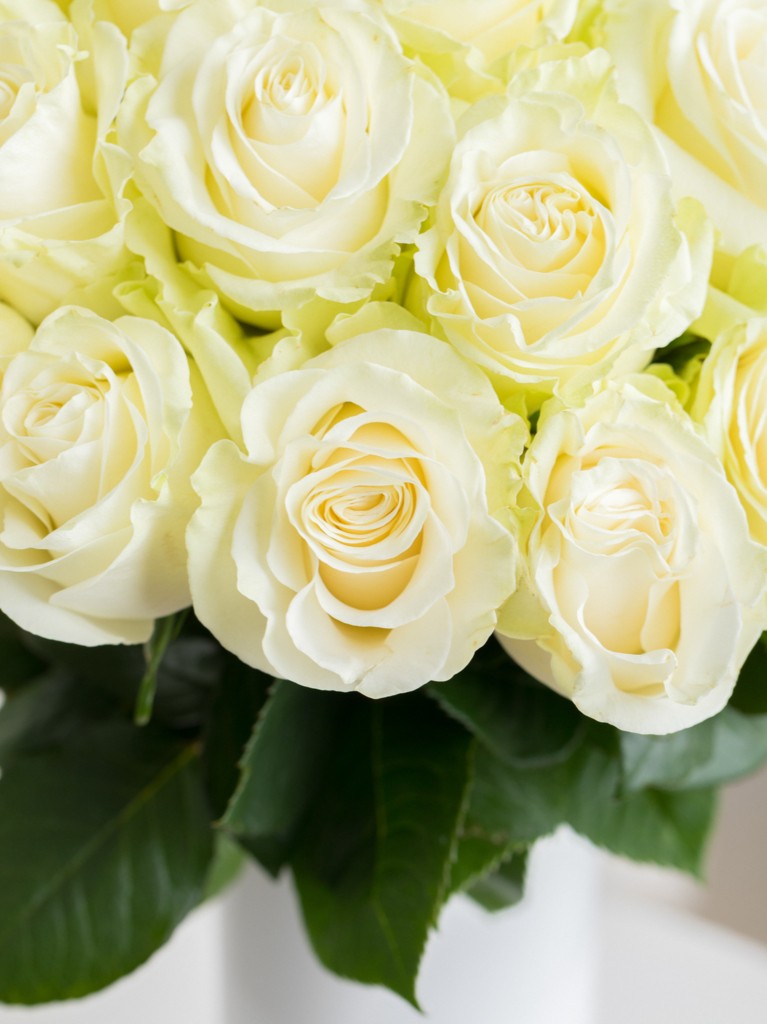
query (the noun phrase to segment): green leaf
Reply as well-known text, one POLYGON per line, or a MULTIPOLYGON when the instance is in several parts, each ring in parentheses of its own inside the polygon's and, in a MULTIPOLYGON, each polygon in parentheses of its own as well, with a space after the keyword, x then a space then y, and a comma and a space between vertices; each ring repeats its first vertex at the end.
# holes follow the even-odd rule
POLYGON ((729 706, 749 714, 767 714, 767 633, 763 633, 760 639, 750 653, 740 673, 736 687, 730 701, 729 706))
POLYGON ((456 845, 453 861, 450 866, 448 889, 448 895, 469 889, 474 884, 493 871, 509 853, 510 847, 503 835, 497 841, 494 836, 483 833, 474 834, 471 830, 465 831, 461 827, 456 845))
POLYGON ((10 694, 0 712, 0 766, 5 767, 11 759, 19 753, 44 749, 61 743, 70 737, 75 736, 91 721, 116 716, 116 704, 110 696, 65 672, 57 673, 51 671, 10 694))
POLYGON ((240 782, 221 821, 222 827, 233 834, 271 873, 276 874, 290 856, 299 830, 322 777, 322 769, 332 755, 334 727, 345 698, 341 695, 314 690, 285 681, 277 681, 259 717, 242 759, 240 782))
POLYGON ((0 614, 0 676, 0 690, 10 691, 38 675, 45 669, 45 663, 33 654, 24 644, 22 631, 4 615, 0 614))
MULTIPOLYGON (((515 846, 509 843, 505 834, 491 834, 481 830, 476 830, 473 823, 465 817, 460 824, 452 860, 449 869, 449 879, 446 891, 446 899, 458 892, 471 891, 472 887, 494 872, 515 851, 515 846)), ((471 803, 472 790, 474 783, 474 758, 477 744, 475 739, 471 749, 469 784, 467 796, 467 810, 471 803)))
POLYGON ((216 832, 214 836, 214 852, 207 875, 203 897, 204 900, 209 900, 219 895, 232 883, 236 880, 245 864, 247 859, 247 855, 243 848, 223 832, 216 832))
POLYGON ((482 878, 467 890, 468 895, 488 911, 495 912, 505 909, 519 902, 523 896, 527 864, 527 851, 514 853, 493 871, 482 878))
POLYGON ((681 336, 659 350, 656 354, 654 361, 670 365, 675 372, 680 373, 692 359, 702 359, 711 350, 711 343, 703 337, 690 332, 685 332, 681 336))
POLYGON ((138 683, 144 673, 145 665, 141 645, 124 645, 88 647, 51 640, 28 633, 22 633, 23 644, 33 655, 58 671, 66 669, 81 679, 99 686, 120 699, 127 705, 135 701, 138 683))
MULTIPOLYGON (((429 686, 426 691, 452 717, 463 724, 474 736, 478 744, 504 764, 529 769, 556 765, 567 761, 582 742, 588 726, 587 721, 571 703, 530 677, 494 642, 490 641, 476 656, 467 668, 447 682, 429 686)), ((525 849, 526 839, 521 845, 515 837, 509 838, 503 830, 494 834, 468 819, 460 833, 450 877, 450 892, 479 890, 481 900, 483 880, 502 870, 505 863, 525 849)), ((555 827, 548 818, 544 826, 529 828, 529 837, 534 838, 555 827)))
MULTIPOLYGON (((178 731, 194 731, 200 728, 206 718, 214 689, 222 673, 226 657, 219 644, 191 618, 187 618, 184 633, 166 646, 163 656, 157 667, 156 687, 152 694, 152 717, 161 724, 178 731)), ((147 701, 147 695, 140 699, 139 692, 147 670, 143 646, 137 645, 87 648, 23 634, 24 643, 31 651, 59 674, 65 672, 109 696, 124 717, 133 717, 139 700, 147 701)))
POLYGON ((621 773, 618 733, 609 727, 591 723, 578 749, 560 764, 524 768, 503 762, 481 747, 475 760, 475 783, 464 829, 472 835, 512 846, 526 845, 549 833, 561 823, 566 823, 601 847, 634 859, 672 866, 699 875, 714 812, 713 794, 707 789, 675 793, 650 788, 630 793, 620 793, 621 773))
POLYGON ((467 668, 447 682, 429 685, 427 691, 449 714, 464 725, 495 756, 511 764, 550 764, 566 759, 581 740, 586 722, 574 705, 525 674, 495 642, 491 641, 475 657, 467 668))
POLYGON ((434 925, 446 895, 449 866, 463 815, 470 776, 470 736, 421 695, 392 698, 375 705, 346 695, 348 710, 343 726, 344 741, 338 746, 293 864, 308 930, 322 963, 338 974, 371 984, 384 984, 416 1005, 415 980, 429 929, 434 925))
POLYGON ((273 683, 272 679, 230 656, 226 660, 213 696, 203 732, 203 764, 214 821, 222 817, 240 780, 240 760, 253 731, 254 723, 267 698, 268 689, 273 683))
POLYGON ((676 793, 653 789, 647 789, 612 801, 602 816, 596 806, 582 804, 572 816, 570 824, 597 845, 633 860, 655 863, 684 871, 698 878, 702 878, 706 845, 710 835, 716 810, 716 794, 707 788, 676 793))
POLYGON ((221 683, 227 661, 231 660, 211 635, 183 635, 168 647, 157 674, 157 686, 154 698, 152 716, 159 723, 175 730, 192 732, 199 731, 207 720, 216 690, 221 683))
POLYGON ((197 750, 153 726, 141 731, 128 722, 100 722, 85 726, 59 746, 13 756, 0 778, 0 999, 7 1002, 33 1003, 79 997, 105 986, 135 968, 166 941, 177 924, 202 896, 212 849, 208 810, 200 778, 197 750))
POLYGON ((748 715, 728 706, 719 714, 691 728, 666 736, 648 736, 626 733, 620 735, 625 786, 629 791, 649 787, 676 790, 715 786, 731 781, 756 769, 767 757, 767 714, 748 715))

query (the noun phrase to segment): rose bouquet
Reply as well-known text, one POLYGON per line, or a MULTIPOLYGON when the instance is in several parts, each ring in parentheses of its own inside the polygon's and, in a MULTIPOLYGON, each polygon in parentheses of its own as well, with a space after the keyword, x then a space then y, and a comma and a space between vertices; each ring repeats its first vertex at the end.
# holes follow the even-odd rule
POLYGON ((30 1003, 81 996, 136 968, 248 854, 273 873, 292 871, 318 957, 340 975, 387 986, 411 1000, 425 940, 447 898, 462 890, 492 909, 519 898, 528 847, 561 823, 626 856, 699 872, 717 787, 767 759, 767 377, 767 13, 761 0, 80 0, 0 0, 0 592, 3 706, 0 715, 0 1000, 30 1003))

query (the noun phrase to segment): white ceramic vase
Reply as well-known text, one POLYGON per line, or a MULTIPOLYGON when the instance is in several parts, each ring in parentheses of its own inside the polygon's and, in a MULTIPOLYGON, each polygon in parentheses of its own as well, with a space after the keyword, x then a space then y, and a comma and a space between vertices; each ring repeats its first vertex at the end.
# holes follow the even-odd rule
POLYGON ((445 909, 439 927, 427 947, 417 992, 425 1017, 388 991, 344 981, 326 972, 315 959, 304 933, 299 908, 289 879, 275 883, 256 870, 248 870, 226 897, 223 920, 225 1013, 220 1024, 498 1024, 593 1024, 597 1017, 598 945, 598 856, 587 843, 565 830, 535 846, 530 864, 526 897, 517 907, 491 915, 463 896, 454 899, 445 909))

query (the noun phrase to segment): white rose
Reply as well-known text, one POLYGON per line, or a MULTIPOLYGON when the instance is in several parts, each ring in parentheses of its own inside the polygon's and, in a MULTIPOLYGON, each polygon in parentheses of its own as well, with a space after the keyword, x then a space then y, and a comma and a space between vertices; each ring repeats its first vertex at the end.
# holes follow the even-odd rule
POLYGON ((716 339, 702 366, 691 413, 703 426, 710 444, 719 457, 745 508, 753 538, 767 547, 767 423, 764 418, 767 407, 767 317, 752 316, 747 318, 723 330, 716 339))
POLYGON ((0 302, 0 353, 6 354, 21 351, 27 347, 34 334, 34 329, 28 321, 12 308, 5 304, 0 302))
POLYGON ((0 609, 22 627, 38 635, 83 645, 143 642, 150 635, 154 619, 189 604, 183 533, 194 499, 187 480, 206 447, 211 425, 203 422, 198 404, 193 415, 189 361, 172 334, 150 321, 127 316, 111 323, 85 310, 68 307, 46 319, 27 346, 20 348, 18 331, 4 331, 0 347, 0 609))
POLYGON ((577 0, 380 0, 404 44, 438 72, 453 94, 470 101, 485 93, 503 88, 507 57, 519 46, 534 47, 554 39, 563 40, 573 26, 578 8, 577 0))
POLYGON ((127 260, 115 195, 98 150, 116 110, 128 66, 124 45, 114 26, 102 26, 90 42, 97 43, 102 62, 97 68, 95 58, 85 61, 78 35, 52 0, 0 0, 0 297, 37 322, 63 302, 79 299, 111 311, 118 309, 111 299, 109 280, 121 272, 127 260), (91 81, 95 95, 83 96, 78 75, 91 81), (95 109, 97 90, 103 102, 95 109))
POLYGON ((767 10, 763 0, 650 0, 644 3, 605 0, 594 38, 610 49, 618 67, 623 93, 658 126, 679 195, 694 195, 702 201, 720 232, 722 248, 734 254, 754 243, 767 243, 767 196, 764 185, 767 174, 767 10))
POLYGON ((585 714, 625 730, 643 733, 668 733, 688 727, 718 712, 726 704, 745 658, 765 625, 764 594, 767 571, 766 553, 749 540, 744 512, 715 455, 659 382, 648 377, 609 387, 578 409, 545 409, 524 465, 525 484, 538 517, 528 544, 529 589, 543 621, 522 639, 513 622, 534 624, 535 614, 522 605, 505 610, 502 631, 518 638, 504 641, 508 652, 540 679, 572 699, 585 714))
POLYGON ((420 67, 404 57, 391 29, 377 10, 344 4, 299 4, 299 10, 279 11, 253 0, 198 0, 169 20, 158 21, 159 40, 145 34, 146 62, 159 50, 156 78, 144 75, 130 88, 118 120, 119 136, 135 158, 137 183, 175 232, 179 254, 197 269, 200 282, 216 289, 238 316, 269 327, 278 324, 280 311, 304 305, 316 297, 341 304, 361 300, 390 277, 398 242, 412 241, 443 173, 453 132, 446 93, 420 67))
POLYGON ((187 5, 192 0, 59 0, 62 7, 69 9, 70 18, 77 24, 82 19, 95 19, 102 22, 107 21, 117 26, 124 36, 129 38, 133 31, 160 14, 164 11, 175 10, 187 5))
POLYGON ((514 78, 508 97, 488 99, 467 112, 432 227, 418 238, 415 268, 422 281, 415 283, 407 300, 415 308, 424 307, 434 326, 463 354, 488 372, 502 392, 523 385, 532 392, 573 394, 605 376, 643 368, 656 348, 678 336, 702 308, 710 260, 710 236, 701 210, 694 204, 675 216, 664 158, 649 128, 635 111, 617 101, 608 55, 598 50, 586 56, 545 63, 514 78))
POLYGON ((245 400, 241 420, 246 453, 227 440, 212 447, 192 480, 203 501, 188 529, 190 579, 195 613, 224 646, 250 665, 310 687, 359 691, 375 697, 411 690, 433 679, 446 679, 465 666, 493 629, 498 607, 515 586, 516 545, 509 530, 492 515, 504 517, 518 481, 518 459, 527 433, 523 420, 504 412, 485 378, 442 343, 420 333, 382 329, 347 339, 303 367, 257 384, 245 400))

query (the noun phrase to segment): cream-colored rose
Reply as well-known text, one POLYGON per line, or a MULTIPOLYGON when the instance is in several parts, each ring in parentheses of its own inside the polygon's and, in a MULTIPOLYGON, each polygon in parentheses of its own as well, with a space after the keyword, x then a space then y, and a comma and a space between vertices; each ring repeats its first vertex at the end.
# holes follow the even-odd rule
POLYGON ((436 330, 491 375, 502 393, 523 386, 532 393, 573 395, 605 376, 644 368, 655 350, 679 335, 702 308, 710 260, 710 237, 702 211, 694 203, 675 213, 665 161, 649 127, 633 110, 617 101, 608 56, 600 50, 586 56, 547 62, 514 77, 508 98, 492 97, 467 112, 432 227, 418 238, 415 265, 418 276, 407 301, 415 308, 424 308, 436 330))
POLYGON ((527 432, 523 420, 504 411, 485 378, 442 343, 420 333, 382 329, 347 339, 302 367, 255 385, 241 410, 245 453, 228 440, 213 446, 192 480, 202 500, 187 533, 192 594, 196 614, 224 646, 250 665, 310 687, 360 691, 374 698, 412 689, 435 679, 446 679, 465 666, 493 629, 498 608, 515 586, 516 543, 502 520, 518 485, 518 460, 527 432))
POLYGON ((129 91, 117 122, 121 141, 134 156, 136 181, 175 233, 179 253, 197 272, 200 282, 215 289, 241 318, 266 326, 276 326, 281 311, 305 305, 315 297, 344 304, 362 299, 390 277, 397 244, 413 240, 444 172, 453 132, 446 93, 421 67, 404 57, 391 29, 376 9, 347 3, 272 5, 250 0, 200 0, 157 24, 158 38, 145 32, 136 48, 153 74, 140 77, 129 91))
POLYGON ((0 353, 12 353, 24 350, 32 339, 35 330, 30 323, 16 311, 4 303, 0 303, 0 353))
POLYGON ((577 0, 380 0, 405 47, 427 63, 439 74, 453 95, 468 100, 504 88, 507 58, 518 46, 534 47, 553 40, 563 40, 573 26, 578 8, 577 0))
POLYGON ((604 0, 602 14, 596 25, 595 38, 609 49, 617 64, 623 95, 656 124, 672 169, 677 194, 698 196, 719 229, 722 248, 734 254, 754 243, 767 243, 767 99, 767 8, 762 0, 647 0, 641 4, 625 0, 604 0))
POLYGON ((753 316, 733 324, 718 336, 702 366, 691 411, 694 418, 702 423, 710 444, 719 457, 744 506, 753 538, 767 546, 767 389, 767 317, 753 316))
POLYGON ((180 9, 189 4, 192 0, 55 0, 77 26, 95 21, 110 23, 117 26, 122 34, 128 39, 135 30, 162 13, 180 9))
POLYGON ((0 345, 0 609, 22 627, 38 635, 83 645, 143 642, 150 635, 154 619, 189 604, 183 532, 195 499, 187 481, 210 440, 221 435, 203 416, 202 398, 193 412, 189 362, 176 338, 155 323, 127 316, 111 323, 84 309, 67 307, 43 321, 30 343, 21 348, 18 330, 3 331, 0 345))
POLYGON ((128 67, 124 42, 114 26, 102 24, 85 44, 52 0, 0 0, 0 296, 37 323, 65 301, 83 301, 108 313, 118 311, 111 297, 111 286, 128 260, 119 221, 123 205, 116 195, 100 150, 120 98, 128 67))
POLYGON ((518 638, 504 642, 511 655, 545 682, 572 699, 585 714, 628 731, 663 734, 686 728, 716 713, 726 704, 745 658, 765 626, 764 594, 767 571, 766 553, 750 541, 744 512, 717 459, 690 420, 657 380, 645 376, 608 387, 580 408, 556 410, 547 405, 524 465, 525 485, 539 518, 528 539, 528 599, 504 611, 503 631, 518 638))

